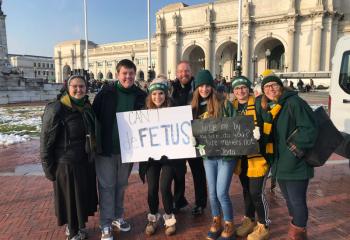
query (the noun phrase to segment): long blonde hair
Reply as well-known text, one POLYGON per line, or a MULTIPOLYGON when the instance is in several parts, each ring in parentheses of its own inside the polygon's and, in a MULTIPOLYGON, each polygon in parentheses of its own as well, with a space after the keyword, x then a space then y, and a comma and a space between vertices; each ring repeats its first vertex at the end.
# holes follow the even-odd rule
MULTIPOLYGON (((206 100, 207 100, 207 108, 208 116, 214 118, 218 118, 222 116, 222 107, 224 99, 218 94, 216 90, 212 86, 212 90, 210 94, 206 100)), ((193 92, 193 96, 191 104, 192 108, 193 116, 194 119, 198 118, 199 114, 199 106, 201 98, 198 88, 193 92)))

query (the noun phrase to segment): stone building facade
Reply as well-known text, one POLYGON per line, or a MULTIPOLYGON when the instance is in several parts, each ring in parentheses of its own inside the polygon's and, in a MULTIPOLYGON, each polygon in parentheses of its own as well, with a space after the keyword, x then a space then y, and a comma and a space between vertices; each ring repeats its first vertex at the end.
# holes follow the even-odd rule
POLYGON ((52 57, 38 56, 30 55, 8 54, 9 61, 14 68, 18 71, 21 76, 25 78, 40 79, 48 80, 48 82, 55 82, 55 75, 54 60, 52 57))
MULTIPOLYGON (((310 73, 319 73, 331 71, 331 60, 337 40, 342 36, 350 33, 350 0, 287 0, 283 1, 265 0, 243 0, 242 19, 242 73, 252 78, 267 68, 293 75, 301 72, 310 73)), ((151 50, 152 54, 152 67, 156 72, 165 74, 171 79, 175 77, 176 65, 180 60, 187 60, 191 63, 194 73, 203 68, 210 70, 214 76, 220 76, 229 79, 233 77, 235 70, 237 56, 238 6, 238 0, 218 0, 208 3, 190 6, 182 3, 175 3, 158 10, 156 14, 156 31, 152 40, 151 50)), ((119 60, 126 58, 133 60, 139 69, 138 78, 145 77, 147 70, 147 39, 134 41, 111 43, 99 45, 89 41, 89 69, 95 78, 114 78, 115 67, 119 60)), ((64 68, 82 68, 84 64, 84 53, 85 45, 83 40, 78 40, 59 43, 54 48, 55 55, 56 77, 58 82, 62 82, 64 68)))

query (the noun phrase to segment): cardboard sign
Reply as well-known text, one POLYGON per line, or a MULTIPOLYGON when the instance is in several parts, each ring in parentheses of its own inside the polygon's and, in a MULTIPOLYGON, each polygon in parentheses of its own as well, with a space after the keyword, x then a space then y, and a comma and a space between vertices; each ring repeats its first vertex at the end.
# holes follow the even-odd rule
POLYGON ((177 107, 144 110, 116 113, 119 134, 122 163, 147 161, 150 157, 158 161, 165 154, 169 159, 190 158, 196 157, 196 153, 191 141, 192 135, 191 123, 192 117, 191 106, 183 106, 177 107))
POLYGON ((196 139, 198 147, 197 155, 202 156, 232 156, 254 154, 259 153, 259 147, 257 142, 253 136, 254 122, 252 116, 238 116, 234 118, 229 117, 225 118, 196 120, 192 121, 192 128, 193 134, 196 139))

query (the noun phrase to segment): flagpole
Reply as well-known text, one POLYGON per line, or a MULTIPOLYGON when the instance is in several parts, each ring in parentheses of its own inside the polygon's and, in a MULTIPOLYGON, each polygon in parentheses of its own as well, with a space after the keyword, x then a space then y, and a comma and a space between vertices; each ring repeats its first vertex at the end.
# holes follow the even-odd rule
POLYGON ((148 80, 150 80, 151 76, 150 77, 151 69, 151 41, 150 24, 150 0, 147 0, 147 16, 148 20, 147 18, 148 30, 148 80))
POLYGON ((241 75, 241 61, 242 63, 241 56, 241 42, 242 36, 241 38, 242 30, 242 11, 242 0, 239 0, 238 13, 238 39, 237 56, 237 60, 236 75, 239 76, 241 75))
POLYGON ((85 31, 85 55, 86 53, 85 58, 85 70, 89 71, 89 64, 88 47, 88 33, 87 28, 88 30, 87 21, 87 5, 86 0, 82 1, 84 2, 84 23, 85 27, 84 25, 85 31))

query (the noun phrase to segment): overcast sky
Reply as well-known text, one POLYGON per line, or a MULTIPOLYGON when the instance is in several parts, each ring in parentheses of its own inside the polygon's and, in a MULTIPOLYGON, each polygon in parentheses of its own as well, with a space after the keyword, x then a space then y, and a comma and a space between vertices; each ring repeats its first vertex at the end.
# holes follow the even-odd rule
MULTIPOLYGON (((61 41, 77 39, 84 39, 84 35, 83 0, 3 0, 2 9, 6 17, 7 38, 9 53, 14 54, 25 54, 45 56, 53 56, 53 51, 54 45, 61 41)), ((147 39, 147 0, 87 0, 88 6, 88 28, 89 40, 99 44, 113 42, 143 39, 147 39)), ((178 2, 173 0, 151 0, 151 14, 152 34, 154 33, 155 25, 155 12, 168 4, 178 2)), ((191 5, 213 1, 211 0, 183 0, 186 4, 191 5)))

